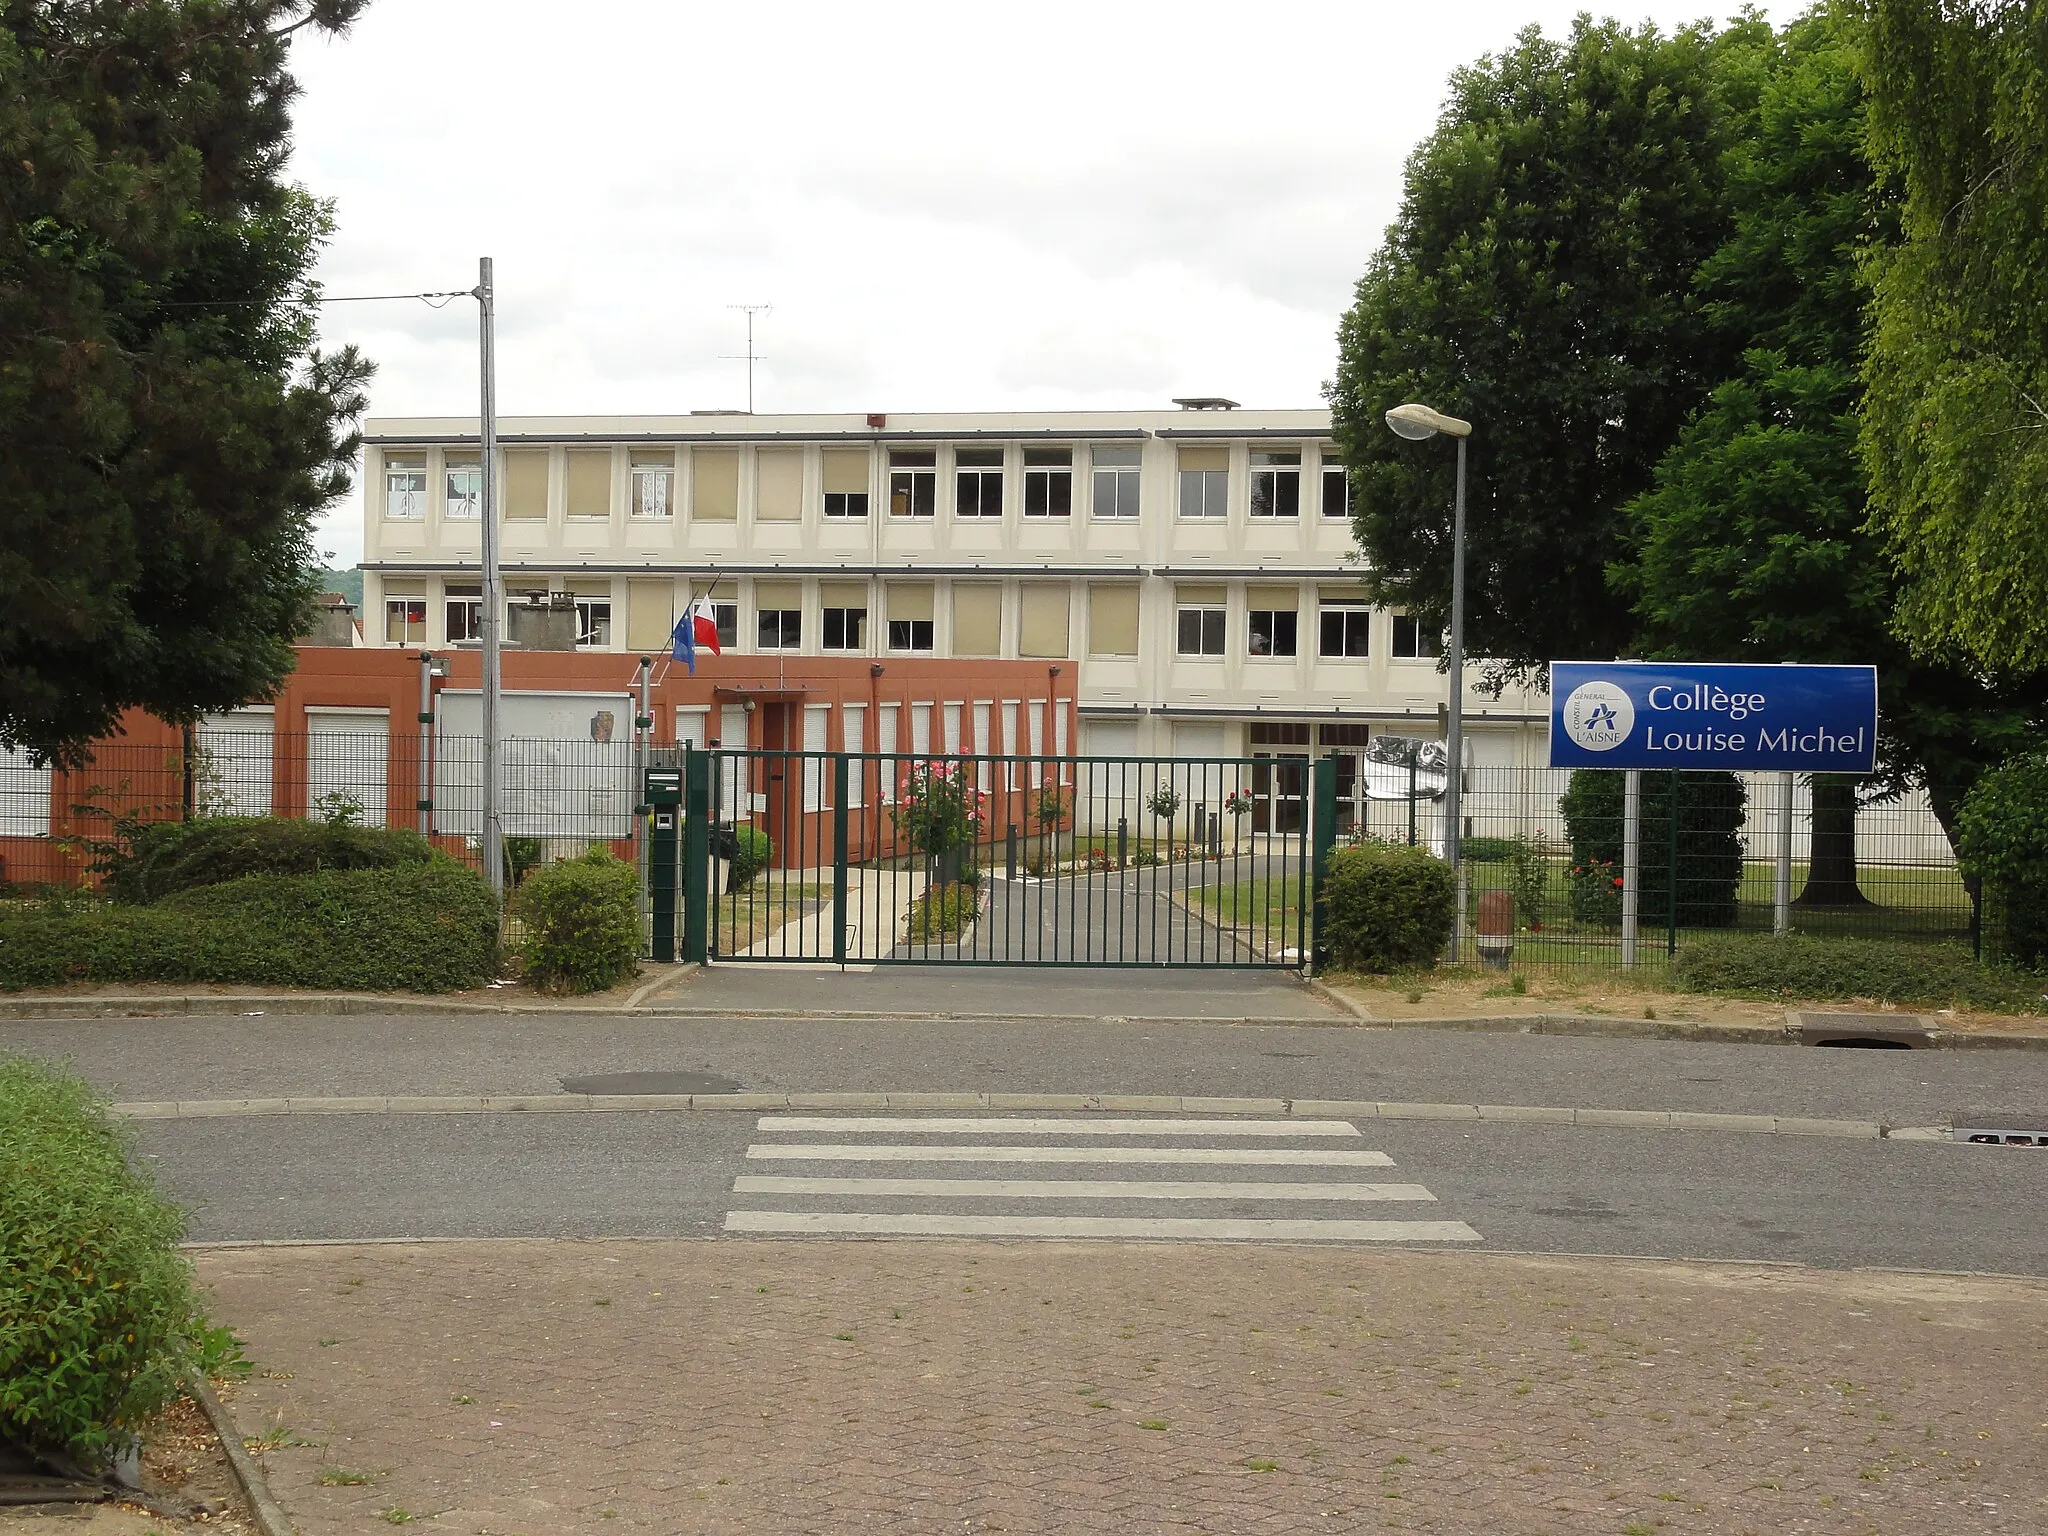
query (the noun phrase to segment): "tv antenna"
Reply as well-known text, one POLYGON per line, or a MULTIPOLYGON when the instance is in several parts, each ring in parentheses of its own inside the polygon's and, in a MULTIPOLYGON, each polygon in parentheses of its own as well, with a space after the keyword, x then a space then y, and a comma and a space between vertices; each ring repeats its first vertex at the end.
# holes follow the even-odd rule
POLYGON ((744 360, 747 365, 747 412, 752 415, 754 408, 754 366, 757 361, 764 360, 754 349, 754 323, 756 314, 772 314, 773 307, 772 303, 730 304, 727 308, 744 312, 746 316, 747 336, 745 353, 721 355, 728 360, 744 360))

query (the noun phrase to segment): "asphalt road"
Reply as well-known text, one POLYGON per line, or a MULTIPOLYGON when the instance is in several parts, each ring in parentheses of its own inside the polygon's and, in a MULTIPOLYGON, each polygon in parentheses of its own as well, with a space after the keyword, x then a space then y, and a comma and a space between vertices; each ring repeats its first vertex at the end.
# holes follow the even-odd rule
MULTIPOLYGON (((1402 1215, 1469 1223, 1484 1250, 1613 1254, 2048 1274, 2048 1154, 1930 1142, 1874 1142, 1724 1134, 1370 1122, 1352 1145, 1386 1152, 1393 1166, 1364 1176, 1421 1183, 1435 1200, 1427 1206, 1365 1208, 1313 1201, 1218 1200, 1175 1203, 1171 1216, 1315 1218, 1402 1215)), ((817 1166, 753 1162, 745 1148, 764 1139, 754 1115, 730 1113, 617 1114, 579 1116, 475 1115, 364 1120, 356 1117, 152 1122, 137 1127, 152 1168, 194 1210, 193 1238, 207 1241, 462 1237, 718 1237, 730 1211, 765 1203, 779 1210, 958 1211, 1001 1216, 1081 1209, 1096 1217, 1156 1217, 1158 1202, 983 1199, 761 1197, 734 1193, 734 1178, 817 1166)), ((856 1169, 911 1177, 959 1175, 960 1164, 899 1162, 856 1169)), ((1201 1169, 1201 1178, 1270 1179, 1273 1169, 1201 1169)), ((1001 1137, 1008 1146, 1045 1147, 1060 1137, 1001 1137)), ((1079 1171, 1123 1178, 1162 1171, 1114 1167, 1079 1171)), ((1181 1144, 1226 1145, 1221 1139, 1180 1138, 1181 1144)))
POLYGON ((1867 1051, 1372 1028, 1337 1022, 1250 1024, 1007 1021, 917 1022, 462 1014, 0 1020, 0 1049, 68 1059, 113 1097, 130 1100, 338 1095, 550 1093, 570 1077, 622 1071, 704 1071, 753 1090, 893 1090, 1183 1094, 1515 1104, 1793 1115, 1917 1125, 1943 1123, 1956 1110, 2048 1114, 2048 1054, 2016 1051, 1867 1051))

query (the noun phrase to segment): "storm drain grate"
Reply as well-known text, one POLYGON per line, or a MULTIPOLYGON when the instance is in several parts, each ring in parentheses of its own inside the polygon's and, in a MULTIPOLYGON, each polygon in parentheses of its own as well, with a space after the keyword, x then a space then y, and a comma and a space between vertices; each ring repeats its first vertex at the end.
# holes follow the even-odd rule
POLYGON ((1953 1118, 1950 1136, 1953 1141, 1981 1145, 2034 1147, 2048 1147, 2048 1119, 2029 1117, 1999 1116, 1981 1114, 1959 1115, 1953 1118))

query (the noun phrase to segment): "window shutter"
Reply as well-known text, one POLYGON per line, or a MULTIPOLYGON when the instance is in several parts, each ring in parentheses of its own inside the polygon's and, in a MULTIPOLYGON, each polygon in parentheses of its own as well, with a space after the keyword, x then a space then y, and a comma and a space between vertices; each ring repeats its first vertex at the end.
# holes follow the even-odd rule
POLYGON ((781 521, 801 520, 802 454, 800 450, 778 449, 762 449, 756 454, 756 515, 760 520, 781 521))
POLYGON ((570 450, 567 455, 567 516, 594 519, 609 518, 611 509, 612 453, 607 450, 570 450))
POLYGON ((953 617, 952 654, 956 656, 993 657, 999 655, 1002 611, 1002 588, 996 583, 955 582, 952 588, 953 617))
POLYGON ((1021 599, 1019 639, 1019 655, 1028 657, 1065 658, 1068 654, 1068 620, 1070 589, 1067 584, 1027 583, 1020 588, 1021 599))
POLYGON ((1090 585, 1089 654, 1096 656, 1137 656, 1139 647, 1140 589, 1133 585, 1090 585))
POLYGON ((887 616, 890 621, 932 621, 935 609, 934 588, 931 583, 893 583, 886 586, 887 616))
POLYGON ((709 521, 736 521, 738 509, 739 455, 734 449, 699 449, 692 452, 692 517, 709 521))
POLYGON ((823 454, 823 491, 828 494, 841 493, 867 493, 870 488, 870 455, 865 451, 826 450, 823 454))
POLYGON ((827 581, 820 585, 820 602, 822 608, 843 608, 866 609, 869 605, 869 594, 867 584, 859 582, 827 581))
POLYGON ((1229 449, 1223 446, 1182 446, 1179 450, 1179 468, 1183 471, 1223 471, 1228 469, 1229 449))
POLYGON ((756 580, 753 585, 755 608, 757 612, 771 610, 796 610, 802 607, 802 582, 783 580, 756 580))
POLYGON ((642 652, 657 652, 667 649, 674 622, 674 583, 669 581, 634 580, 628 582, 628 616, 626 642, 629 649, 642 652))
POLYGON ((544 449, 534 450, 518 449, 505 453, 504 517, 509 520, 540 520, 546 518, 548 510, 549 453, 544 449))

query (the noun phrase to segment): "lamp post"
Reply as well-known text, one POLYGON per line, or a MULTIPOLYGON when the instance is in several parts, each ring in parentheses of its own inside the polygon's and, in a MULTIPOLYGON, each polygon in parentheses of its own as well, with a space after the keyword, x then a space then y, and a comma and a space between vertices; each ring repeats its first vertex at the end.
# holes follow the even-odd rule
POLYGON ((1457 439, 1448 705, 1446 745, 1449 762, 1445 795, 1445 857, 1459 877, 1459 912, 1452 939, 1452 961, 1458 960, 1464 918, 1461 858, 1462 739, 1466 444, 1473 428, 1469 422, 1437 412, 1428 406, 1409 402, 1386 411, 1389 429, 1404 439, 1422 441, 1441 433, 1457 439))

